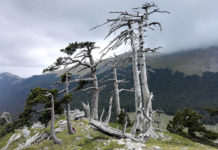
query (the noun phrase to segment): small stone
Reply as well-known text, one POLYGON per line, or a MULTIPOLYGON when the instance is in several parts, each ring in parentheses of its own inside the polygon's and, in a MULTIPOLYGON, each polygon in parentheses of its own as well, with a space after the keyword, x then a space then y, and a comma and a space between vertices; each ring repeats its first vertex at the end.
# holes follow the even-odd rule
POLYGON ((131 142, 132 140, 128 138, 126 140, 127 142, 131 142))
POLYGON ((30 131, 26 128, 28 127, 24 127, 22 130, 22 132, 24 136, 25 140, 26 139, 29 137, 30 133, 30 131))
POLYGON ((55 133, 59 133, 64 131, 66 129, 64 128, 56 128, 54 131, 55 133))
POLYGON ((79 126, 83 126, 84 124, 85 123, 81 122, 80 121, 79 126))
POLYGON ((41 124, 41 122, 36 122, 38 123, 33 124, 31 128, 32 129, 40 129, 45 128, 44 125, 41 124))
POLYGON ((58 123, 60 128, 60 126, 66 126, 67 125, 67 121, 65 120, 60 120, 58 123))
POLYGON ((93 139, 93 136, 92 138, 89 134, 85 136, 89 139, 93 139))
POLYGON ((162 148, 158 146, 153 146, 154 150, 162 150, 162 148))
POLYGON ((82 138, 80 137, 76 137, 75 140, 80 140, 82 138))
POLYGON ((116 142, 120 145, 121 145, 125 144, 124 139, 121 139, 116 142))

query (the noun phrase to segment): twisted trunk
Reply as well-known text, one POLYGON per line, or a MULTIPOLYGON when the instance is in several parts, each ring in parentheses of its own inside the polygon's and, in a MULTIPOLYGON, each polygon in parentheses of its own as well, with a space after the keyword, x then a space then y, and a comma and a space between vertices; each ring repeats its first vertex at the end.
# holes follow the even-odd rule
POLYGON ((113 68, 114 82, 114 89, 115 95, 116 109, 116 118, 118 118, 118 116, 120 113, 120 105, 119 92, 119 88, 117 76, 116 63, 113 68))
MULTIPOLYGON (((148 86, 147 77, 146 60, 144 49, 144 42, 142 26, 143 26, 143 22, 141 20, 139 23, 138 21, 139 37, 139 49, 140 57, 139 57, 141 76, 141 82, 143 98, 144 106, 144 112, 147 117, 147 118, 151 118, 150 119, 146 119, 146 117, 144 117, 144 124, 142 128, 145 138, 148 138, 152 136, 152 137, 156 137, 156 135, 154 131, 153 132, 152 120, 153 122, 152 115, 152 100, 153 96, 152 93, 150 93, 148 86)), ((144 20, 144 16, 143 15, 142 20, 144 20)))
MULTIPOLYGON (((67 101, 66 108, 67 123, 68 132, 69 134, 73 134, 75 132, 72 131, 71 120, 71 114, 70 105, 70 101, 67 101)), ((66 90, 66 94, 68 95, 69 93, 69 89, 67 88, 69 88, 68 73, 67 71, 66 73, 66 79, 65 83, 66 87, 65 86, 66 90)))
POLYGON ((138 65, 138 57, 137 50, 135 44, 135 40, 134 36, 133 29, 130 23, 128 24, 130 37, 131 45, 133 53, 132 59, 133 69, 134 89, 135 87, 135 102, 136 114, 136 118, 131 131, 131 134, 134 135, 136 134, 136 131, 139 127, 140 131, 141 129, 142 124, 140 123, 141 121, 139 116, 138 115, 138 110, 142 107, 142 103, 141 88, 139 76, 138 65), (140 128, 139 126, 140 124, 140 128))
POLYGON ((137 53, 137 49, 136 49, 134 36, 133 29, 130 22, 129 22, 128 26, 129 28, 129 32, 130 36, 131 46, 133 53, 132 59, 133 71, 134 86, 135 90, 135 110, 137 111, 140 105, 142 105, 141 89, 139 77, 138 64, 137 59, 138 61, 137 55, 138 57, 137 53))
POLYGON ((134 137, 130 134, 126 133, 122 131, 111 127, 104 123, 98 122, 100 121, 91 120, 90 122, 90 126, 91 124, 96 129, 106 134, 114 136, 120 138, 128 138, 134 141, 138 142, 142 142, 144 141, 139 141, 141 140, 134 137))
POLYGON ((108 124, 110 120, 111 116, 112 102, 114 94, 113 92, 110 97, 109 107, 108 112, 108 114, 106 118, 105 123, 108 124))
POLYGON ((94 78, 94 81, 93 79, 92 84, 94 88, 92 91, 91 107, 92 111, 91 109, 91 118, 95 120, 98 120, 98 107, 99 91, 97 78, 96 71, 93 71, 92 69, 91 74, 92 78, 94 78))
POLYGON ((94 89, 92 91, 91 108, 91 119, 98 120, 98 106, 99 94, 98 79, 97 81, 96 68, 94 66, 94 60, 92 55, 90 54, 92 53, 88 53, 88 55, 90 62, 91 68, 90 66, 91 72, 91 76, 94 80, 92 81, 92 85, 94 89))
POLYGON ((54 141, 55 144, 61 144, 62 142, 62 140, 58 139, 55 134, 54 129, 54 124, 55 120, 54 115, 55 117, 54 104, 54 98, 52 94, 51 95, 51 107, 52 105, 51 114, 51 122, 50 131, 51 137, 54 141))
POLYGON ((86 104, 82 102, 83 109, 85 110, 86 116, 89 121, 90 119, 90 107, 88 101, 86 106, 86 104))

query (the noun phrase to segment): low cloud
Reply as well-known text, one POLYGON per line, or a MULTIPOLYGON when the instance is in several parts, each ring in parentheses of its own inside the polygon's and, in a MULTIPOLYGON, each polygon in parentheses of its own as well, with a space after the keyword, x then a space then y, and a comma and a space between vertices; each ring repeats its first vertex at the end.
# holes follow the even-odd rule
MULTIPOLYGON (((69 42, 76 41, 84 41, 89 40, 98 42, 97 44, 101 46, 105 45, 104 37, 107 32, 107 26, 93 31, 89 31, 90 28, 103 22, 111 16, 107 13, 110 11, 117 10, 129 10, 134 7, 140 6, 145 1, 139 0, 112 0, 108 1, 104 0, 94 0, 90 1, 84 0, 77 1, 73 0, 68 0, 64 1, 58 0, 21 0, 17 1, 11 0, 2 1, 0 7, 0 26, 1 30, 0 39, 0 72, 4 72, 6 71, 25 77, 35 74, 40 74, 42 69, 54 62, 56 58, 60 56, 59 49, 64 48, 69 42)), ((147 33, 150 34, 146 40, 146 44, 153 47, 158 46, 163 46, 162 52, 171 52, 179 50, 216 45, 218 40, 218 33, 217 29, 218 25, 218 8, 217 10, 218 1, 198 0, 185 0, 181 1, 169 0, 161 1, 156 0, 156 2, 162 10, 166 10, 171 12, 171 14, 160 14, 150 18, 161 22, 163 26, 163 32, 156 31, 147 33)))

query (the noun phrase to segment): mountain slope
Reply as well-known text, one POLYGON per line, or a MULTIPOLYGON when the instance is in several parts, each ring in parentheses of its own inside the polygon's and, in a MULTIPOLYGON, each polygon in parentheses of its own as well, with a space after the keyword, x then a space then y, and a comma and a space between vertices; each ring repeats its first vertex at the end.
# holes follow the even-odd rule
POLYGON ((22 111, 26 100, 28 95, 30 92, 30 90, 36 87, 49 88, 50 88, 50 84, 57 80, 57 79, 56 75, 52 74, 43 75, 37 76, 33 76, 29 78, 25 79, 20 78, 11 74, 5 73, 1 73, 0 76, 0 91, 1 95, 0 100, 0 112, 7 111, 11 113, 18 113, 22 111))
MULTIPOLYGON (((78 120, 76 121, 72 119, 72 126, 76 129, 76 133, 69 135, 67 131, 66 125, 66 120, 65 115, 61 115, 56 121, 55 128, 59 128, 64 126, 64 131, 57 133, 57 137, 63 141, 62 145, 54 144, 52 140, 48 140, 44 138, 44 141, 42 135, 46 136, 49 132, 49 127, 45 128, 46 127, 34 128, 26 128, 17 130, 13 133, 8 134, 0 139, 0 149, 5 148, 10 138, 14 135, 20 135, 20 137, 15 141, 8 145, 8 149, 15 149, 23 145, 25 150, 42 150, 46 149, 51 150, 64 150, 69 149, 88 150, 86 149, 92 150, 96 150, 100 149, 107 150, 119 150, 117 149, 123 150, 127 149, 131 150, 135 149, 140 150, 184 150, 215 150, 216 148, 197 143, 190 140, 174 134, 170 133, 165 129, 157 133, 161 137, 157 139, 149 139, 147 143, 140 143, 134 142, 129 139, 119 139, 104 134, 92 128, 88 125, 88 121, 85 119, 78 120), (25 143, 31 143, 27 145, 29 146, 25 146, 24 147, 25 143), (63 124, 64 120, 65 124, 63 124), (37 140, 30 140, 35 139, 37 140)), ((115 128, 122 130, 123 125, 115 123, 110 123, 109 125, 115 128)), ((128 127, 126 132, 130 132, 131 127, 128 127)))
MULTIPOLYGON (((172 54, 148 58, 153 61, 148 65, 151 65, 155 73, 149 72, 149 83, 150 89, 154 94, 155 98, 153 102, 155 109, 162 109, 168 114, 174 114, 179 109, 185 107, 189 107, 198 111, 205 116, 205 121, 208 123, 214 123, 218 122, 218 117, 210 118, 203 108, 206 107, 218 107, 218 71, 216 61, 218 64, 218 48, 212 47, 213 48, 179 52, 172 54), (209 64, 210 72, 206 72, 209 64)), ((20 113, 22 110, 30 90, 36 87, 49 88, 51 84, 60 79, 54 74, 48 74, 37 76, 33 76, 27 79, 23 79, 7 73, 0 74, 0 112, 7 111, 11 113, 20 113)), ((120 94, 121 98, 121 107, 130 112, 134 111, 134 93, 123 92, 120 94)), ((113 90, 113 83, 108 82, 106 88, 100 93, 99 108, 100 113, 104 107, 107 111, 109 93, 113 90)), ((86 102, 91 99, 90 97, 90 93, 78 92, 77 93, 73 93, 72 108, 81 108, 81 101, 86 102)), ((131 88, 133 85, 131 66, 130 65, 117 72, 123 74, 125 78, 129 83, 119 86, 122 88, 131 88)), ((99 81, 105 76, 112 72, 111 68, 105 66, 106 60, 99 66, 98 77, 99 81)), ((88 71, 85 71, 79 74, 85 75, 88 71)), ((78 75, 75 71, 73 75, 78 75)), ((112 74, 108 77, 112 79, 112 74)), ((75 85, 74 83, 71 87, 72 89, 75 85)), ((61 71, 57 73, 60 75, 61 71)), ((100 83, 101 85, 105 83, 100 83)))
POLYGON ((208 47, 210 48, 202 49, 197 49, 182 51, 170 54, 168 54, 157 56, 150 58, 153 61, 149 64, 154 68, 167 68, 174 71, 179 71, 184 73, 187 75, 194 75, 192 74, 202 75, 204 71, 205 72, 218 72, 218 47, 208 47))

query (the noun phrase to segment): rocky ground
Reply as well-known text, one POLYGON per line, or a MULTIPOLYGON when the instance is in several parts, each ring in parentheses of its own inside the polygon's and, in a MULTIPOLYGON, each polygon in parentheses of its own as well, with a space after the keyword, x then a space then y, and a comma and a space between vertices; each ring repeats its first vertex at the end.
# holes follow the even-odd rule
MULTIPOLYGON (((172 134, 164 130, 158 132, 159 138, 157 139, 151 139, 146 143, 140 143, 134 142, 129 139, 117 139, 104 134, 99 132, 94 129, 88 124, 88 120, 84 118, 76 120, 74 121, 75 115, 72 116, 72 126, 76 129, 76 133, 70 136, 67 132, 66 123, 66 119, 64 115, 61 116, 57 117, 55 125, 55 131, 58 138, 62 139, 63 142, 62 145, 54 145, 52 140, 50 140, 49 133, 49 127, 45 127, 39 123, 35 123, 31 128, 24 127, 18 130, 14 133, 9 134, 4 137, 0 139, 0 149, 3 150, 212 150, 216 148, 214 148, 196 143, 184 138, 177 135, 172 134)), ((115 123, 111 123, 110 126, 117 128, 122 128, 122 126, 115 123)), ((127 129, 127 133, 128 131, 131 129, 127 129)))

